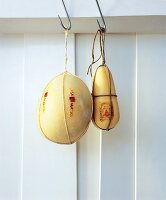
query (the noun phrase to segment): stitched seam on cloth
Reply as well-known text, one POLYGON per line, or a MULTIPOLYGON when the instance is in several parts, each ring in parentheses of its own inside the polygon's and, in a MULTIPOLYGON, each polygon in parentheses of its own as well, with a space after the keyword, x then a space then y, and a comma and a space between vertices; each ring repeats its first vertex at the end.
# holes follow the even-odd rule
POLYGON ((64 73, 63 78, 63 91, 62 95, 63 107, 64 116, 65 120, 64 118, 65 124, 65 129, 66 127, 67 136, 70 144, 71 142, 68 129, 66 118, 66 111, 65 106, 64 93, 64 87, 65 77, 66 73, 64 73))

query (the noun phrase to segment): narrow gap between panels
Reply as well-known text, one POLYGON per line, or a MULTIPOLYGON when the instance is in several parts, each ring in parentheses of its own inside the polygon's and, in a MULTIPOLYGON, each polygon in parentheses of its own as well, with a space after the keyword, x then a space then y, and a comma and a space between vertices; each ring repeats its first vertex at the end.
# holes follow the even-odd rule
POLYGON ((23 158, 24 142, 24 94, 25 96, 24 91, 24 82, 25 70, 24 72, 25 66, 25 55, 26 57, 25 50, 25 34, 23 34, 23 56, 22 71, 22 80, 21 78, 22 85, 21 92, 22 90, 21 105, 21 112, 22 110, 21 117, 21 142, 20 140, 21 144, 21 166, 20 181, 20 199, 23 200, 23 158))
POLYGON ((138 43, 138 36, 136 32, 136 41, 135 56, 135 132, 134 130, 135 134, 135 140, 134 144, 135 148, 135 156, 134 154, 135 158, 134 165, 135 166, 134 173, 134 180, 135 178, 134 183, 135 181, 134 186, 135 184, 134 191, 134 200, 137 200, 137 135, 138 137, 137 128, 137 118, 138 104, 137 99, 138 101, 138 90, 137 92, 138 88, 138 45, 137 47, 138 43))
MULTIPOLYGON (((79 199, 79 195, 78 192, 79 194, 78 187, 79 189, 78 184, 78 175, 79 177, 78 170, 78 164, 79 166, 78 161, 78 145, 79 145, 77 141, 75 145, 76 157, 76 194, 75 199, 78 200, 79 199)), ((73 47, 74 45, 73 56, 73 61, 74 59, 73 64, 74 65, 73 68, 74 74, 77 75, 76 72, 76 35, 74 32, 73 36, 73 40, 74 44, 73 47)))
POLYGON ((102 167, 102 130, 100 130, 100 147, 99 152, 100 150, 99 154, 100 152, 99 159, 99 200, 101 200, 101 175, 102 171, 101 173, 102 167))

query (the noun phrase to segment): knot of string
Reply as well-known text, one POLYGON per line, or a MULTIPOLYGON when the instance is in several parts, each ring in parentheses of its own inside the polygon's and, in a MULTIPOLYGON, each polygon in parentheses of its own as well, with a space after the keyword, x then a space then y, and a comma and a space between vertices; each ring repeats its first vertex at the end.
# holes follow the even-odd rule
POLYGON ((65 29, 65 46, 64 59, 64 70, 67 71, 67 63, 68 59, 67 54, 67 41, 68 33, 68 29, 65 29))
POLYGON ((104 49, 105 45, 105 31, 104 31, 100 29, 98 30, 97 31, 94 38, 92 49, 92 62, 88 68, 87 74, 89 74, 89 71, 92 77, 92 70, 93 64, 94 64, 100 60, 101 57, 102 61, 102 65, 106 64, 105 63, 105 47, 104 49), (99 35, 100 51, 100 55, 95 61, 95 54, 94 56, 95 51, 94 53, 95 49, 95 44, 98 33, 99 35))

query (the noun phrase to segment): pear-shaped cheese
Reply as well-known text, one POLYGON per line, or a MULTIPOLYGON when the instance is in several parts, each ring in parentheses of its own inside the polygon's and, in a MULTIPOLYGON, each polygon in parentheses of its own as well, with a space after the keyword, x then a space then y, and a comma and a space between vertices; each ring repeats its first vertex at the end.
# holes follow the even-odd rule
POLYGON ((120 117, 119 108, 116 93, 114 83, 111 73, 109 69, 106 65, 102 65, 97 68, 93 80, 93 87, 92 91, 93 99, 93 117, 92 119, 94 124, 99 128, 104 130, 108 130, 115 127, 115 126, 118 122, 120 117))
POLYGON ((44 90, 39 106, 38 113, 38 119, 40 130, 44 134, 46 138, 56 143, 67 144, 71 144, 77 141, 86 131, 90 122, 92 113, 92 100, 91 95, 88 88, 82 80, 75 76, 67 72, 65 72, 53 78, 48 84, 44 90))

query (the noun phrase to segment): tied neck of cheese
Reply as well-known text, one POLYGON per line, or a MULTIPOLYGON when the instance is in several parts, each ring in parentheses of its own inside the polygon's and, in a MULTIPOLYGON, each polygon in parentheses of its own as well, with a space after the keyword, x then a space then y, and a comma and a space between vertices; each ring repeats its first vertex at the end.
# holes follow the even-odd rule
POLYGON ((92 120, 95 126, 103 130, 109 130, 115 127, 119 120, 120 116, 119 109, 115 87, 112 75, 109 69, 106 65, 102 65, 97 68, 93 78, 93 87, 92 91, 93 99, 93 115, 92 120))

